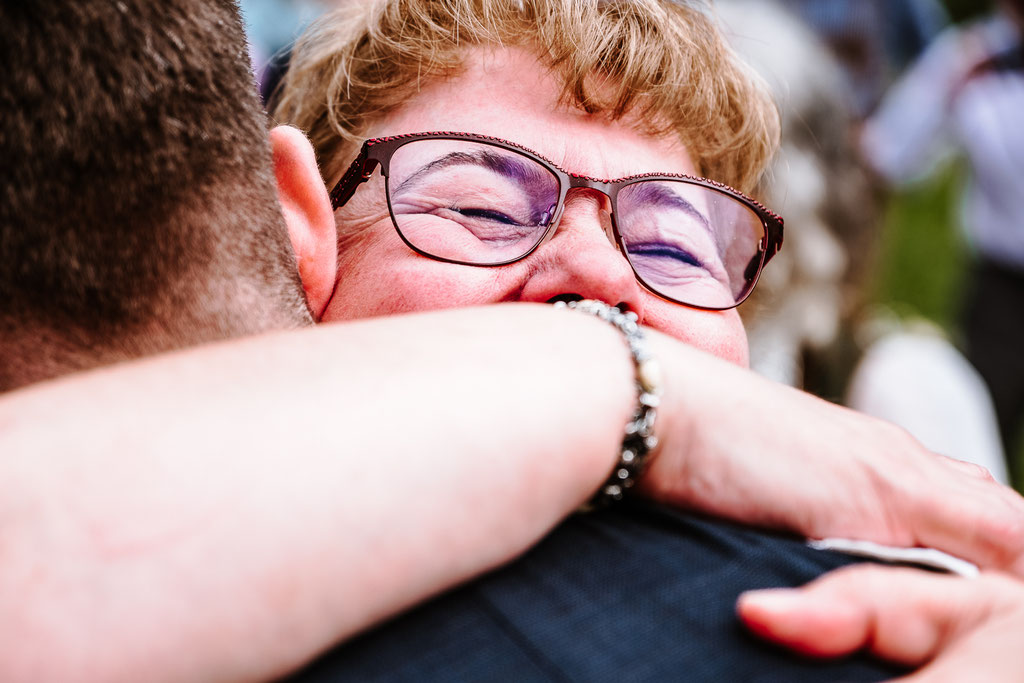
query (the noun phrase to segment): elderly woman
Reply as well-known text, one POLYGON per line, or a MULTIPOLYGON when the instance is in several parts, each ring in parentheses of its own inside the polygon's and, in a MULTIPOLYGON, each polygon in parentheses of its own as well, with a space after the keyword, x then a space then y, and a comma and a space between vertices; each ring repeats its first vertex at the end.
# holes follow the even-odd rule
MULTIPOLYGON (((970 485, 962 467, 939 460, 894 429, 721 364, 712 355, 741 366, 748 360, 745 333, 734 308, 748 295, 765 263, 782 243, 781 220, 733 187, 750 188, 758 178, 777 135, 777 116, 765 92, 725 45, 707 8, 692 3, 626 2, 396 2, 349 4, 315 25, 298 44, 274 116, 307 131, 331 191, 335 220, 292 237, 311 304, 322 321, 478 304, 598 299, 633 313, 640 323, 708 353, 687 355, 684 368, 671 365, 665 382, 674 428, 658 427, 665 439, 641 488, 660 499, 747 521, 787 527, 812 536, 847 534, 900 544, 931 544, 977 557, 978 537, 968 540, 956 525, 956 499, 924 502, 922 470, 970 485), (796 472, 815 484, 792 491, 796 472), (321 240, 336 237, 338 258, 321 240)), ((302 155, 277 134, 277 159, 302 155)), ((299 203, 288 198, 289 182, 281 182, 285 206, 299 203)))

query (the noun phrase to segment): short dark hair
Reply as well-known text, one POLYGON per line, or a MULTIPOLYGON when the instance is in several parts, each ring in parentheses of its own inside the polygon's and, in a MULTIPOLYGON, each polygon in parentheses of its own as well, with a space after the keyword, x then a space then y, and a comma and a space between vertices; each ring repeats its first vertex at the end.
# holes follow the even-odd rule
MULTIPOLYGON (((0 188, 0 356, 7 342, 23 339, 22 347, 50 346, 74 366, 93 365, 88 357, 118 358, 273 327, 297 326, 310 321, 275 190, 264 113, 258 99, 237 6, 226 0, 117 0, 94 2, 68 1, 0 3, 0 188)), ((0 361, 0 388, 12 385, 10 365, 19 359, 0 361)))

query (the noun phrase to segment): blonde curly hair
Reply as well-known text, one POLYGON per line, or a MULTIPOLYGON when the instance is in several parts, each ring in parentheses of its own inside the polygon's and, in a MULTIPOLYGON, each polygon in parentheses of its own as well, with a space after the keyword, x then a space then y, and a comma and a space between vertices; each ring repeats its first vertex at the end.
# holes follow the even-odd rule
POLYGON ((485 44, 529 48, 563 80, 563 100, 589 113, 602 113, 616 119, 630 112, 649 124, 648 134, 676 134, 687 147, 701 174, 749 192, 755 185, 778 141, 778 112, 760 78, 742 64, 727 45, 708 6, 697 2, 646 0, 374 0, 366 2, 350 0, 315 23, 295 45, 289 70, 275 97, 274 119, 302 128, 312 141, 325 179, 337 179, 355 155, 369 125, 397 108, 426 80, 459 74, 467 47, 485 44))

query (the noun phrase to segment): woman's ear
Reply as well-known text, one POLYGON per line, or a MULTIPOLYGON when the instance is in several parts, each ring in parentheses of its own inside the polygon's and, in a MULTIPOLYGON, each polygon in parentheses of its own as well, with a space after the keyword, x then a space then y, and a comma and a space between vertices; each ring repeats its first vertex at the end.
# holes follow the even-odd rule
POLYGON ((333 212, 326 188, 319 172, 312 147, 301 131, 291 126, 278 126, 270 131, 270 137, 278 196, 297 261, 298 271, 314 318, 319 321, 334 291, 337 269, 337 232, 333 212))

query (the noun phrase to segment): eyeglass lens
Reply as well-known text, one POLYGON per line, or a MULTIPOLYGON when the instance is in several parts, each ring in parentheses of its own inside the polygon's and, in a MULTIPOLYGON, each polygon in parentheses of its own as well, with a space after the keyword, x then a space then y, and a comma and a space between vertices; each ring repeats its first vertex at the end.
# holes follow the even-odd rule
MULTIPOLYGON (((412 141, 395 150, 389 163, 388 199, 396 227, 410 245, 429 256, 468 264, 493 265, 514 260, 530 252, 544 237, 557 212, 561 181, 554 171, 531 157, 492 144, 441 139, 412 141)), ((681 303, 712 308, 728 308, 748 295, 760 263, 758 244, 765 233, 760 218, 749 206, 728 194, 679 180, 641 180, 621 187, 613 201, 613 214, 624 252, 639 280, 656 293, 681 303)))

